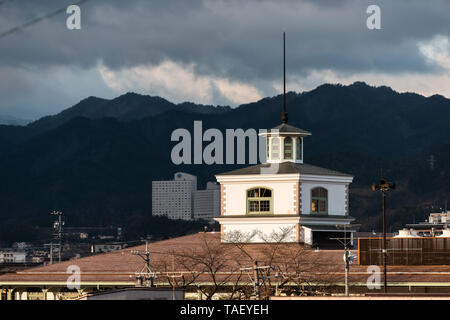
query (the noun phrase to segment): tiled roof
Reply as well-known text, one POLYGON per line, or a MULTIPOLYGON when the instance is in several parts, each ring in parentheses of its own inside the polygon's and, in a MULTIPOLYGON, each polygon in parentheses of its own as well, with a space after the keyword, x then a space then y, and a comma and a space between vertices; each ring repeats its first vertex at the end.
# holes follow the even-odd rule
MULTIPOLYGON (((333 170, 320 167, 308 164, 295 163, 287 161, 285 162, 279 163, 277 174, 293 174, 297 173, 307 175, 321 175, 330 176, 349 177, 353 177, 351 175, 333 170)), ((261 174, 261 168, 269 168, 271 164, 264 163, 235 170, 223 173, 217 175, 254 175, 261 174)))
POLYGON ((282 124, 271 129, 270 132, 277 130, 278 130, 279 133, 297 133, 303 135, 311 135, 311 133, 305 130, 286 124, 282 123, 284 124, 282 124))
MULTIPOLYGON (((69 276, 66 272, 68 267, 72 265, 78 265, 81 271, 81 282, 105 283, 109 282, 128 284, 134 281, 135 272, 140 271, 144 265, 141 258, 131 254, 131 250, 145 250, 145 245, 108 253, 95 255, 42 267, 38 267, 15 273, 7 274, 0 276, 0 286, 10 282, 33 283, 40 283, 65 282, 69 276)), ((191 258, 205 250, 205 244, 212 248, 221 252, 220 262, 224 262, 223 273, 219 277, 225 277, 227 272, 244 267, 252 266, 252 260, 233 244, 224 244, 220 242, 220 233, 199 233, 163 241, 154 242, 150 244, 151 260, 151 268, 159 274, 156 282, 165 280, 164 276, 167 272, 182 273, 189 273, 189 265, 180 264, 180 257, 191 258)), ((246 252, 261 263, 266 263, 267 252, 275 252, 277 255, 275 260, 292 258, 286 253, 301 250, 301 262, 308 275, 326 278, 336 281, 343 282, 344 276, 343 250, 323 250, 315 251, 298 244, 249 244, 244 246, 246 252)), ((430 282, 450 283, 450 266, 388 266, 388 272, 389 282, 403 282, 407 283, 430 282)), ((368 277, 367 266, 352 264, 350 270, 350 282, 366 283, 368 277)), ((211 277, 203 273, 196 281, 211 281, 211 277)))

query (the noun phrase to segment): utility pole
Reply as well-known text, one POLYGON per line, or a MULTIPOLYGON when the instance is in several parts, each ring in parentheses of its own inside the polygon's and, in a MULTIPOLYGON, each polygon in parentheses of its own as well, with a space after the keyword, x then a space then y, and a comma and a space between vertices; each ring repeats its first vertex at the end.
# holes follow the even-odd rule
POLYGON ((148 242, 146 239, 146 243, 145 252, 144 252, 137 250, 132 250, 131 253, 140 257, 144 260, 145 264, 145 265, 141 272, 136 274, 138 279, 142 279, 144 277, 147 282, 147 286, 150 287, 154 287, 154 274, 151 270, 150 265, 150 252, 148 246, 148 242))
POLYGON ((395 190, 395 183, 388 182, 384 179, 381 179, 378 185, 372 183, 372 191, 380 190, 382 193, 382 221, 383 227, 382 225, 383 235, 383 246, 382 250, 383 256, 383 261, 384 283, 384 293, 387 293, 387 268, 386 257, 387 251, 386 228, 386 220, 385 213, 386 207, 385 203, 386 193, 389 190, 395 190))
POLYGON ((50 247, 50 263, 52 266, 53 262, 53 242, 51 242, 50 247))
POLYGON ((254 283, 255 289, 255 295, 257 300, 261 300, 260 284, 259 271, 258 267, 258 263, 255 259, 254 266, 254 273, 255 285, 254 283))
MULTIPOLYGON (((58 217, 58 220, 54 222, 53 226, 54 230, 53 236, 57 238, 58 244, 58 262, 61 262, 62 250, 62 229, 64 222, 62 221, 62 217, 63 213, 60 211, 52 211, 50 214, 58 217)), ((53 260, 52 258, 53 250, 53 246, 51 246, 51 261, 53 260)))
MULTIPOLYGON (((347 226, 343 226, 344 230, 344 237, 342 238, 330 238, 330 240, 336 240, 340 242, 344 247, 344 255, 343 257, 345 265, 345 296, 349 296, 349 273, 350 263, 354 261, 355 257, 349 250, 349 246, 352 241, 352 239, 347 239, 347 226)), ((360 225, 352 225, 352 227, 357 227, 360 225)), ((340 225, 336 225, 337 228, 341 227, 340 225)))
POLYGON ((175 300, 175 278, 183 278, 183 276, 182 274, 176 275, 175 272, 175 260, 173 252, 172 254, 172 275, 167 274, 168 279, 171 279, 172 289, 172 300, 175 300))
POLYGON ((261 300, 261 279, 266 279, 271 277, 266 276, 262 277, 260 275, 260 270, 263 270, 276 269, 272 266, 258 266, 258 263, 255 259, 253 267, 242 268, 239 270, 244 271, 246 271, 254 286, 254 293, 257 300, 261 300), (253 271, 253 275, 251 275, 251 271, 253 271))

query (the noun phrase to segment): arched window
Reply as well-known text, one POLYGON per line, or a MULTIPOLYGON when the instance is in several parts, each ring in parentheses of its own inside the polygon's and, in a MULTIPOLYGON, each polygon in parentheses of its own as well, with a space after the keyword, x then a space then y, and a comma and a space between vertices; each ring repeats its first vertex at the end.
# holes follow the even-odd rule
POLYGON ((292 160, 293 158, 293 141, 291 137, 288 137, 284 138, 284 159, 287 160, 292 160))
POLYGON ((280 138, 278 137, 272 137, 271 140, 271 159, 274 160, 279 160, 280 158, 280 138))
POLYGON ((321 187, 317 187, 311 190, 311 212, 314 213, 327 214, 328 212, 328 193, 326 189, 321 187))
POLYGON ((247 214, 269 214, 273 213, 273 205, 272 190, 266 188, 258 187, 247 190, 247 214))
POLYGON ((296 160, 302 160, 302 140, 299 136, 296 140, 296 160))

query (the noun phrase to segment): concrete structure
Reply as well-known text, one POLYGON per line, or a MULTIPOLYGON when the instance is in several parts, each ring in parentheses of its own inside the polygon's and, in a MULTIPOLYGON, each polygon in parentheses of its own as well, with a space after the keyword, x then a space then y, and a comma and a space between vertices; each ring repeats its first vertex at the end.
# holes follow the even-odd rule
POLYGON ((179 172, 174 174, 174 180, 168 181, 152 181, 152 216, 165 216, 171 219, 191 220, 193 217, 193 195, 197 188, 197 179, 195 176, 185 173, 179 172))
POLYGON ((169 288, 143 288, 136 287, 132 288, 127 288, 116 290, 112 290, 95 293, 90 293, 84 294, 78 297, 73 300, 184 300, 184 290, 179 288, 175 289, 169 288))
POLYGON ((92 244, 91 247, 91 253, 102 253, 114 251, 122 249, 122 244, 117 244, 111 243, 109 244, 92 244))
POLYGON ((25 263, 26 261, 26 252, 24 251, 19 251, 7 250, 8 249, 0 251, 0 263, 25 263))
POLYGON ((399 230, 398 234, 393 237, 397 238, 414 238, 419 237, 419 236, 415 230, 411 229, 403 228, 405 229, 399 230))
POLYGON ((270 130, 265 134, 267 141, 267 159, 265 163, 216 175, 216 179, 221 185, 221 216, 216 219, 221 225, 224 242, 234 234, 241 234, 246 241, 257 242, 266 242, 273 238, 277 238, 277 234, 288 234, 283 241, 298 242, 316 246, 340 245, 337 241, 329 240, 334 237, 343 237, 344 231, 349 238, 354 230, 350 224, 355 219, 349 216, 348 207, 348 188, 353 179, 351 175, 310 165, 303 162, 304 148, 303 138, 312 134, 284 123, 270 130))
POLYGON ((448 212, 434 213, 430 213, 429 217, 428 222, 432 224, 438 224, 442 223, 444 224, 449 223, 450 225, 450 211, 446 211, 448 212))
POLYGON ((197 177, 186 173, 179 172, 174 175, 174 180, 168 181, 152 181, 152 214, 155 216, 165 216, 171 219, 196 220, 202 219, 211 220, 215 217, 219 216, 220 212, 220 186, 214 182, 208 182, 205 190, 197 190, 197 177))
POLYGON ((206 220, 211 220, 216 217, 220 216, 220 185, 216 183, 212 182, 208 182, 205 190, 198 190, 194 192, 194 219, 197 220, 201 219, 206 220))
POLYGON ((440 213, 430 213, 427 221, 411 224, 406 224, 406 229, 414 230, 414 231, 418 236, 433 237, 439 236, 443 235, 445 230, 450 228, 450 211, 445 211, 440 213))

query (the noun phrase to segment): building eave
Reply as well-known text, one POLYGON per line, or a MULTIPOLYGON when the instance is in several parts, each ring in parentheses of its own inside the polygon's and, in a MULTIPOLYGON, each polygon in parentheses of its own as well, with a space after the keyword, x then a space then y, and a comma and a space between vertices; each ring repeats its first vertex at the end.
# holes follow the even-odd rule
POLYGON ((230 215, 228 216, 222 216, 213 219, 221 223, 232 223, 230 224, 239 223, 295 223, 300 223, 300 215, 274 215, 260 216, 238 215, 234 216, 230 215))
POLYGON ((263 181, 297 181, 301 178, 299 173, 294 173, 292 174, 270 174, 236 175, 215 175, 216 179, 219 183, 226 182, 240 182, 263 181))

